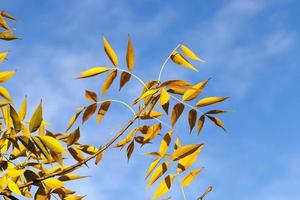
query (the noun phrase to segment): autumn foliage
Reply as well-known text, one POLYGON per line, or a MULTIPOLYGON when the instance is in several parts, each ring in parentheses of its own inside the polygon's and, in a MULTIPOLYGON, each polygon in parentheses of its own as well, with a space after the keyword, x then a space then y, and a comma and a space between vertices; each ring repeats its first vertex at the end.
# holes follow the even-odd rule
MULTIPOLYGON (((118 57, 108 40, 103 36, 104 50, 113 66, 98 66, 87 69, 79 74, 78 79, 85 79, 98 76, 107 76, 100 89, 100 94, 89 90, 85 90, 86 105, 79 107, 66 126, 66 130, 56 133, 46 129, 47 122, 43 118, 43 105, 42 100, 36 108, 32 116, 27 116, 27 98, 25 97, 21 105, 15 105, 13 99, 5 87, 0 86, 1 125, 0 130, 0 194, 6 199, 15 199, 19 196, 37 199, 48 199, 52 197, 69 200, 81 199, 85 196, 80 196, 66 186, 65 182, 85 178, 85 176, 76 173, 77 168, 84 167, 92 160, 96 165, 100 164, 105 152, 113 147, 125 150, 129 161, 137 146, 141 147, 148 145, 159 144, 159 148, 144 154, 152 159, 152 161, 145 173, 147 188, 157 182, 157 188, 153 195, 153 199, 157 199, 166 194, 175 182, 173 180, 178 179, 184 196, 184 188, 190 185, 203 168, 197 166, 197 159, 201 151, 205 147, 203 143, 189 144, 183 144, 177 136, 176 127, 177 120, 185 120, 189 125, 190 129, 185 133, 201 132, 203 126, 208 121, 225 130, 223 123, 216 115, 222 114, 227 111, 210 108, 214 105, 223 101, 228 97, 210 96, 201 96, 210 79, 202 80, 193 84, 186 80, 171 80, 161 81, 161 76, 168 61, 174 62, 174 67, 181 66, 194 71, 198 71, 192 62, 205 63, 189 48, 181 43, 170 54, 161 67, 157 80, 144 81, 134 74, 135 60, 133 44, 129 36, 126 54, 126 62, 127 68, 121 68, 118 57), (107 115, 112 104, 122 104, 133 113, 128 115, 128 122, 107 142, 97 147, 89 144, 83 144, 80 140, 80 126, 74 126, 80 120, 83 127, 92 117, 96 117, 101 127, 101 120, 107 115), (118 99, 106 99, 105 95, 114 83, 119 81, 119 89, 125 89, 128 82, 133 80, 140 83, 140 95, 128 103, 118 99), (65 165, 65 159, 74 161, 72 165, 65 165)), ((2 11, 0 15, 0 25, 3 30, 0 34, 0 40, 12 40, 17 39, 7 22, 17 20, 6 12, 2 11)), ((13 76, 16 71, 1 71, 0 76, 0 83, 8 82, 13 76)), ((199 200, 203 199, 213 188, 209 186, 203 194, 199 194, 199 200)), ((1 52, 0 57, 0 63, 4 62, 9 52, 1 52)))

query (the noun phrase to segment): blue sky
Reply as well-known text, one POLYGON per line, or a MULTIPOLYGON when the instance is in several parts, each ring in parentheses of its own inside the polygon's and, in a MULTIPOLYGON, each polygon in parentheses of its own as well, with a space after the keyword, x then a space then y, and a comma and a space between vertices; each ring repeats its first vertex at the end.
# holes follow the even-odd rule
MULTIPOLYGON (((202 193, 209 184, 215 189, 206 199, 211 200, 227 199, 232 200, 277 200, 300 199, 299 128, 300 96, 298 92, 300 79, 299 36, 299 2, 295 0, 253 0, 171 1, 120 1, 96 0, 74 1, 31 1, 2 0, 1 7, 20 19, 16 32, 23 39, 10 43, 1 42, 0 51, 10 50, 9 60, 2 65, 2 69, 17 69, 17 74, 7 85, 18 105, 26 93, 32 106, 37 105, 41 98, 44 100, 45 118, 53 124, 48 128, 55 131, 63 131, 68 121, 77 107, 86 103, 83 97, 84 89, 99 89, 102 78, 83 81, 74 79, 82 71, 92 66, 110 64, 103 51, 101 35, 105 35, 116 50, 120 58, 124 58, 127 36, 129 32, 133 40, 137 59, 135 73, 145 80, 156 77, 161 63, 178 43, 186 44, 208 62, 197 66, 200 72, 196 74, 173 65, 168 65, 162 78, 185 78, 195 83, 208 77, 213 78, 205 94, 231 96, 230 101, 219 106, 233 111, 222 118, 228 130, 226 134, 211 125, 205 126, 202 135, 188 137, 187 128, 183 124, 177 128, 185 142, 203 142, 207 145, 200 157, 198 166, 205 166, 204 171, 186 192, 189 199, 195 199, 197 195, 202 193)), ((86 194, 88 199, 150 199, 153 190, 146 190, 144 179, 145 170, 151 160, 142 156, 141 150, 135 153, 131 162, 127 165, 125 153, 117 150, 112 150, 106 154, 102 163, 96 167, 92 166, 82 172, 93 177, 70 184, 81 194, 86 194)), ((97 144, 103 143, 111 137, 110 132, 125 120, 119 113, 127 112, 124 108, 116 106, 101 128, 90 122, 83 128, 82 141, 97 144)), ((137 96, 136 83, 131 83, 117 96, 109 92, 108 97, 122 98, 129 101, 128 96, 137 96)), ((182 199, 177 185, 173 185, 173 199, 182 199)))

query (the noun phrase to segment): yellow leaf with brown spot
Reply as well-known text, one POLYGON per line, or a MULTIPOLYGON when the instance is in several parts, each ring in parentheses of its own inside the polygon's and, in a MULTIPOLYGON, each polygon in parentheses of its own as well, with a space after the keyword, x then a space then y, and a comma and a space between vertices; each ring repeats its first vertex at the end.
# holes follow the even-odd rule
POLYGON ((97 115, 97 119, 98 123, 100 123, 108 110, 111 104, 111 101, 106 101, 102 103, 100 107, 97 115))
POLYGON ((190 155, 196 151, 200 148, 202 148, 203 144, 189 144, 191 145, 181 146, 175 150, 173 154, 172 155, 172 160, 175 161, 183 158, 189 155, 190 155))
POLYGON ((104 83, 103 83, 101 92, 101 96, 104 96, 105 94, 108 90, 112 84, 115 79, 117 75, 117 70, 113 70, 108 76, 104 83))
POLYGON ((171 119, 171 124, 173 128, 175 124, 181 115, 184 109, 184 104, 180 103, 178 103, 173 107, 171 119))
POLYGON ((179 160, 177 166, 177 172, 180 173, 184 171, 190 167, 197 159, 203 147, 203 145, 201 145, 197 150, 190 154, 180 159, 179 160))
POLYGON ((67 144, 67 146, 69 146, 73 144, 79 140, 80 136, 80 132, 79 127, 71 133, 70 134, 68 137, 67 144))
POLYGON ((167 132, 163 138, 163 140, 161 142, 159 152, 160 156, 166 155, 165 154, 167 151, 172 140, 173 131, 172 130, 168 132, 168 134, 167 132))
POLYGON ((153 196, 153 199, 155 200, 169 191, 172 185, 174 177, 176 177, 172 174, 171 174, 167 176, 166 176, 158 186, 153 196))

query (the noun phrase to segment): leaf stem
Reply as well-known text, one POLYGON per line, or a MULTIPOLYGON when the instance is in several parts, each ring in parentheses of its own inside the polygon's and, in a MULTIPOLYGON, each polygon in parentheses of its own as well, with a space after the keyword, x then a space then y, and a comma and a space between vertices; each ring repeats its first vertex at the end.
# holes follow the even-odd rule
POLYGON ((111 99, 107 99, 109 100, 103 100, 96 103, 99 104, 106 102, 113 102, 121 104, 126 106, 133 114, 134 117, 136 114, 136 113, 132 108, 130 105, 123 101, 119 100, 111 99))
POLYGON ((160 71, 158 77, 157 82, 160 83, 160 81, 163 70, 165 67, 172 54, 178 49, 181 44, 178 44, 169 55, 165 60, 160 69, 160 71))

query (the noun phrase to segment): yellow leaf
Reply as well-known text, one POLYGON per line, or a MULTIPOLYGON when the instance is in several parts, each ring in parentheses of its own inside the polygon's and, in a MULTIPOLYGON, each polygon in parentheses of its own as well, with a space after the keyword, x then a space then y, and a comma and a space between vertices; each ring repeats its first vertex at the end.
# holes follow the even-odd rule
POLYGON ((20 170, 16 169, 10 169, 9 171, 8 169, 7 175, 10 177, 17 177, 23 174, 25 170, 21 170, 20 168, 20 170))
POLYGON ((172 112, 171 121, 172 126, 173 128, 178 119, 181 115, 184 109, 184 105, 181 103, 177 103, 173 108, 172 112))
POLYGON ((18 113, 20 119, 22 122, 25 118, 27 110, 27 97, 26 95, 23 101, 20 109, 18 113))
POLYGON ((0 180, 0 189, 1 193, 6 187, 7 185, 7 176, 5 175, 3 175, 0 180))
POLYGON ((68 195, 63 199, 66 200, 81 200, 86 196, 80 196, 72 195, 68 195))
POLYGON ((209 80, 208 78, 207 80, 200 82, 197 84, 193 86, 186 91, 185 92, 183 96, 182 95, 182 100, 185 101, 189 101, 194 99, 201 93, 202 93, 203 90, 205 86, 209 80))
POLYGON ((6 99, 7 101, 11 102, 12 101, 11 97, 9 93, 6 89, 7 88, 5 88, 1 86, 0 87, 0 96, 6 99))
POLYGON ((58 178, 58 180, 63 181, 77 180, 78 179, 86 178, 86 176, 82 176, 74 174, 63 174, 62 176, 58 178))
POLYGON ((29 129, 31 133, 36 131, 40 126, 43 120, 42 113, 42 102, 41 102, 36 109, 34 113, 31 118, 30 122, 29 123, 29 129))
POLYGON ((135 63, 134 56, 134 51, 131 39, 130 38, 129 36, 128 39, 128 43, 126 56, 127 66, 130 71, 132 71, 133 68, 135 63))
POLYGON ((200 58, 190 49, 186 46, 184 45, 180 45, 180 48, 186 56, 194 60, 195 60, 202 62, 206 62, 200 58))
POLYGON ((136 129, 131 130, 129 133, 128 133, 126 137, 116 144, 115 147, 122 147, 124 146, 132 140, 135 133, 136 133, 136 129))
POLYGON ((160 100, 160 105, 164 105, 168 103, 170 99, 170 94, 165 90, 167 89, 163 88, 161 89, 160 100))
POLYGON ((118 60, 117 56, 115 52, 109 43, 103 35, 103 37, 104 49, 107 55, 115 67, 119 66, 118 65, 118 60))
POLYGON ((156 123, 158 124, 155 124, 149 127, 146 134, 145 133, 144 141, 142 142, 146 143, 152 140, 153 139, 160 133, 161 129, 161 123, 156 123))
POLYGON ((13 122, 14 128, 16 132, 17 133, 21 131, 22 127, 22 125, 19 117, 18 114, 12 106, 10 104, 10 115, 13 122))
POLYGON ((7 30, 11 29, 10 28, 2 16, 1 14, 0 16, 0 26, 5 29, 7 30))
POLYGON ((119 89, 120 91, 122 87, 130 80, 131 76, 132 75, 126 72, 122 72, 121 75, 120 80, 120 84, 119 89))
POLYGON ((101 161, 103 157, 103 153, 102 152, 100 153, 96 156, 95 162, 95 166, 96 165, 101 161))
POLYGON ((176 51, 174 51, 171 56, 172 61, 176 63, 177 64, 178 64, 187 68, 189 68, 197 72, 199 71, 190 63, 178 52, 176 51))
POLYGON ((90 69, 89 69, 83 72, 81 72, 80 76, 77 78, 86 78, 98 75, 99 74, 106 72, 110 70, 110 68, 104 67, 95 67, 90 69))
POLYGON ((101 96, 105 96, 104 95, 110 87, 117 75, 117 70, 113 70, 108 76, 104 83, 103 83, 102 87, 101 96))
POLYGON ((92 91, 86 90, 85 93, 85 98, 90 101, 95 102, 97 102, 97 94, 96 93, 92 91))
POLYGON ((52 189, 56 188, 60 188, 64 186, 64 183, 61 181, 57 179, 53 178, 50 178, 46 179, 42 181, 48 188, 52 189))
POLYGON ((192 171, 184 177, 184 178, 181 184, 183 187, 186 187, 190 185, 190 184, 202 170, 204 168, 198 168, 200 169, 196 169, 192 171))
POLYGON ((18 186, 15 182, 10 179, 8 179, 7 185, 9 189, 10 190, 15 193, 19 195, 23 195, 22 194, 18 186))
POLYGON ((95 112, 97 108, 97 103, 95 103, 90 105, 85 109, 85 110, 82 117, 82 123, 85 123, 95 112))
POLYGON ((163 163, 156 168, 153 172, 152 176, 150 178, 147 186, 148 188, 158 179, 166 172, 168 168, 170 163, 169 162, 165 162, 163 163))
POLYGON ((4 58, 5 60, 9 52, 7 51, 5 52, 0 53, 0 62, 1 64, 4 60, 4 58))
POLYGON ((0 32, 0 39, 9 41, 12 40, 18 39, 18 37, 14 35, 11 31, 6 31, 4 32, 0 32))
POLYGON ((78 141, 78 140, 80 137, 80 132, 79 127, 71 133, 68 137, 67 144, 67 146, 69 146, 73 144, 78 141))
POLYGON ((198 135, 199 135, 202 129, 205 122, 205 116, 203 115, 199 117, 201 118, 198 119, 197 131, 198 135))
POLYGON ((97 120, 99 124, 103 118, 108 110, 110 106, 111 102, 110 101, 106 101, 102 103, 100 107, 97 115, 97 120))
POLYGON ((197 111, 195 109, 191 109, 189 112, 189 115, 188 120, 190 128, 190 132, 192 131, 196 123, 197 117, 197 111))
POLYGON ((226 130, 221 120, 215 117, 214 117, 207 115, 208 118, 216 125, 221 128, 225 131, 226 131, 226 130))
POLYGON ((168 192, 171 187, 173 180, 175 176, 173 174, 169 174, 171 175, 166 176, 163 181, 159 184, 153 196, 153 198, 154 200, 168 192))
POLYGON ((159 157, 157 158, 153 161, 152 162, 149 167, 146 173, 146 175, 145 179, 147 179, 147 178, 152 172, 161 160, 163 158, 159 157))
POLYGON ((51 150, 58 153, 66 153, 65 149, 64 148, 60 142, 56 139, 54 137, 48 136, 38 136, 41 141, 42 141, 45 146, 46 146, 51 150))
POLYGON ((172 130, 165 134, 164 138, 163 136, 163 140, 162 140, 160 145, 159 154, 162 156, 166 154, 164 153, 166 153, 169 146, 172 140, 172 136, 173 132, 172 130))
POLYGON ((203 144, 189 144, 191 145, 182 146, 175 150, 172 156, 172 160, 175 161, 183 158, 189 155, 190 155, 196 151, 200 148, 202 148, 203 144))
POLYGON ((180 173, 184 171, 190 167, 197 159, 197 158, 201 151, 203 147, 203 144, 202 146, 192 153, 180 159, 179 159, 177 167, 177 171, 180 173))
POLYGON ((204 98, 198 101, 196 105, 197 107, 201 107, 213 104, 224 101, 225 100, 229 98, 230 97, 206 97, 208 98, 204 98))
POLYGON ((138 99, 138 101, 139 101, 147 97, 155 94, 159 89, 155 88, 156 89, 150 89, 144 92, 138 99))
POLYGON ((78 111, 80 112, 78 112, 74 115, 72 116, 71 120, 70 120, 67 128, 66 131, 68 131, 73 125, 83 110, 85 108, 82 108, 78 111))

